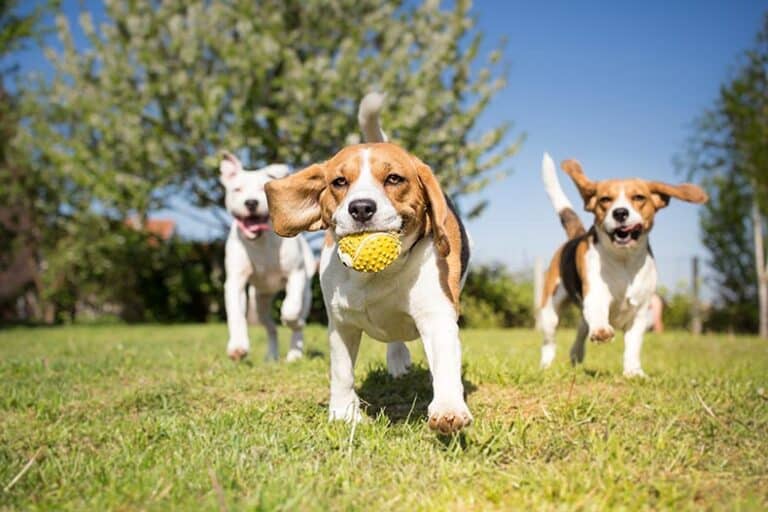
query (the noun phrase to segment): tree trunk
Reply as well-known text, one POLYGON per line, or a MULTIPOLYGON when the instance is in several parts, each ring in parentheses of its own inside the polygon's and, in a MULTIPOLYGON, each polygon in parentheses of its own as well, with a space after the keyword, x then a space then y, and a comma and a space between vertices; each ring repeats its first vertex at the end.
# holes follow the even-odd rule
POLYGON ((755 262, 757 274, 758 288, 759 336, 764 339, 768 339, 768 262, 766 261, 764 244, 763 229, 763 221, 758 202, 755 196, 752 206, 752 218, 755 256, 755 262))

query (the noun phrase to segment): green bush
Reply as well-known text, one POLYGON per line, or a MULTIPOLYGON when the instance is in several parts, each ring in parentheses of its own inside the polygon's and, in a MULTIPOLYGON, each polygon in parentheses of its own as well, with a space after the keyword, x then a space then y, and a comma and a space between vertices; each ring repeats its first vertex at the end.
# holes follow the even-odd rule
POLYGON ((690 328, 692 315, 691 314, 692 303, 688 286, 685 282, 679 282, 674 291, 674 292, 662 286, 658 288, 658 294, 662 299, 664 304, 663 313, 663 320, 665 328, 676 329, 686 329, 690 328))
POLYGON ((462 326, 471 327, 529 327, 535 325, 535 314, 533 308, 533 284, 531 279, 527 278, 525 273, 512 273, 502 264, 477 265, 470 269, 462 295, 462 311, 460 322, 462 326))

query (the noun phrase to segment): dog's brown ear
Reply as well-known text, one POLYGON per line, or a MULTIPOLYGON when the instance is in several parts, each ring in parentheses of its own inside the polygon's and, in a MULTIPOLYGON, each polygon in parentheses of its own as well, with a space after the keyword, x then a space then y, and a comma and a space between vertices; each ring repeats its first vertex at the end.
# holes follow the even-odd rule
POLYGON ((327 187, 324 164, 315 164, 297 173, 283 178, 270 181, 265 185, 269 211, 274 231, 281 236, 287 237, 294 236, 303 231, 315 231, 327 227, 322 217, 321 196, 327 187))
POLYGON ((586 177, 579 162, 575 160, 564 160, 561 165, 562 169, 568 174, 576 185, 584 202, 585 210, 590 211, 594 211, 596 204, 596 195, 597 185, 586 177))
POLYGON ((434 245, 439 255, 446 258, 450 252, 450 247, 448 239, 446 235, 446 226, 449 209, 446 199, 437 179, 429 166, 425 164, 417 158, 414 158, 416 165, 419 180, 422 186, 427 203, 427 212, 434 245))
POLYGON ((648 183, 651 191, 651 198, 656 208, 659 209, 666 207, 669 203, 672 197, 688 202, 700 204, 704 203, 708 201, 708 195, 702 188, 696 185, 688 183, 673 185, 661 182, 652 181, 648 183))

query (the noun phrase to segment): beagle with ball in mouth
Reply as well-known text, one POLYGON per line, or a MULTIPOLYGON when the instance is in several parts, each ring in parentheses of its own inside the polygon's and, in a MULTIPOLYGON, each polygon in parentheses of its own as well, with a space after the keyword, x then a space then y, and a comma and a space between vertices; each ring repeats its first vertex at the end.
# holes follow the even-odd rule
POLYGON ((583 199, 585 210, 594 215, 594 224, 587 232, 560 186, 553 160, 545 153, 542 164, 542 176, 546 191, 556 209, 569 240, 556 251, 546 275, 538 322, 544 337, 540 366, 550 367, 555 355, 555 332, 558 322, 559 307, 567 298, 576 303, 582 311, 582 320, 570 354, 572 364, 583 362, 586 338, 598 343, 611 342, 616 328, 624 331, 624 376, 644 376, 640 361, 640 352, 647 324, 646 313, 656 288, 657 273, 648 238, 657 211, 667 206, 672 197, 692 203, 704 203, 709 198, 701 188, 692 184, 671 185, 660 182, 637 179, 616 179, 594 182, 586 177, 578 161, 566 159, 561 166, 575 183, 583 199))
POLYGON ((380 101, 368 96, 362 103, 359 117, 365 138, 382 141, 348 146, 327 161, 313 165, 289 177, 269 182, 266 188, 273 228, 281 236, 294 236, 302 231, 327 230, 320 266, 320 279, 329 321, 331 376, 329 414, 331 420, 359 421, 361 417, 358 398, 354 389, 354 367, 362 333, 388 344, 387 361, 389 373, 395 376, 405 373, 410 365, 410 353, 403 342, 421 337, 433 379, 434 398, 428 407, 429 427, 445 434, 454 433, 471 423, 472 417, 465 401, 461 372, 461 350, 458 324, 459 294, 469 257, 468 239, 462 223, 441 189, 436 177, 426 164, 400 147, 387 142, 379 127, 377 115, 380 101), (337 254, 337 242, 344 237, 363 232, 397 232, 402 248, 397 260, 377 273, 359 272, 345 266, 337 254))

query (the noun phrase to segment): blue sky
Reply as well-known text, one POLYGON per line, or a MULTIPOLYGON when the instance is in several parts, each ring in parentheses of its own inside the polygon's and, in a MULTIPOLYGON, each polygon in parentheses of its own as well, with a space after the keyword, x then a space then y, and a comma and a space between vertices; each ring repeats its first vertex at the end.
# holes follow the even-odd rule
MULTIPOLYGON (((479 261, 500 260, 515 268, 530 266, 536 257, 548 258, 565 237, 545 194, 538 175, 543 151, 548 151, 557 162, 569 157, 580 160, 588 176, 598 179, 635 176, 676 182, 684 179, 673 166, 673 155, 682 152, 694 119, 715 100, 720 84, 730 76, 739 55, 752 44, 768 2, 746 1, 656 1, 634 2, 546 1, 525 3, 480 1, 475 6, 479 26, 487 35, 488 47, 503 36, 509 40, 505 56, 510 65, 509 86, 500 93, 483 119, 487 124, 512 119, 517 130, 527 133, 527 139, 512 163, 513 175, 480 194, 491 202, 483 217, 469 223, 479 261)), ((662 284, 671 287, 689 278, 691 256, 698 255, 706 260, 707 254, 699 240, 698 207, 675 201, 659 214, 651 238, 662 284)), ((561 173, 561 182, 574 204, 580 205, 575 187, 561 173)))
MULTIPOLYGON (((505 59, 510 69, 508 87, 499 93, 482 119, 480 128, 511 120, 515 125, 511 137, 524 133, 528 136, 519 153, 510 162, 514 172, 479 195, 491 203, 482 217, 469 223, 475 246, 476 262, 502 261, 514 269, 528 268, 536 257, 548 259, 565 236, 544 192, 538 175, 542 153, 547 150, 558 161, 568 158, 580 159, 588 176, 598 179, 635 176, 674 182, 683 180, 672 165, 673 156, 683 150, 695 117, 714 102, 720 84, 728 78, 739 55, 752 44, 768 1, 659 1, 631 2, 557 1, 519 2, 485 0, 474 2, 479 29, 485 33, 485 49, 489 50, 504 37, 507 41, 505 59)), ((651 239, 658 262, 661 283, 670 287, 688 278, 691 256, 707 257, 699 240, 697 206, 675 202, 659 214, 651 239)), ((178 216, 181 233, 198 237, 216 234, 208 227, 178 216)), ((32 49, 18 55, 25 72, 45 66, 40 50, 32 49)), ((64 1, 64 9, 74 21, 83 2, 64 1)), ((575 204, 579 204, 576 189, 563 178, 564 189, 575 204)))

